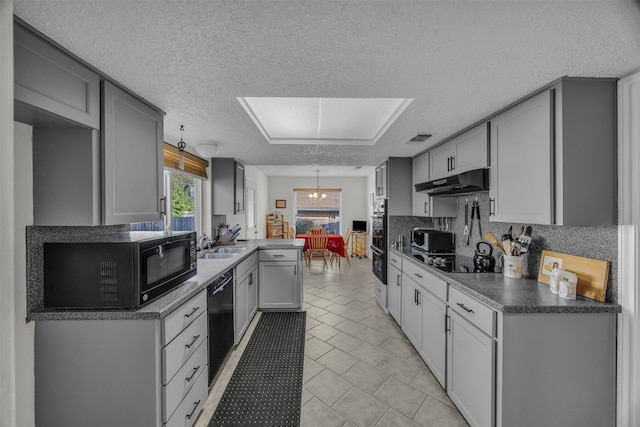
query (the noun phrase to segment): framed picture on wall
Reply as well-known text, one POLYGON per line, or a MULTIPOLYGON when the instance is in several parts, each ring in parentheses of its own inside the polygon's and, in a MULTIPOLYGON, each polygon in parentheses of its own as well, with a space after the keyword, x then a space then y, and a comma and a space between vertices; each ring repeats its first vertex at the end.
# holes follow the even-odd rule
POLYGON ((278 199, 275 202, 275 208, 278 209, 282 209, 286 208, 286 200, 282 200, 278 199))

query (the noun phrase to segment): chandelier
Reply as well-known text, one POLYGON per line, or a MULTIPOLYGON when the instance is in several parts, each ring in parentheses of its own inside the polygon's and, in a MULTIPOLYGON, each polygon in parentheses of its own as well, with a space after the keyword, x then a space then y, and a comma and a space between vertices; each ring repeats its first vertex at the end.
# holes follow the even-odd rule
POLYGON ((324 193, 320 194, 319 183, 319 170, 316 170, 317 180, 317 187, 315 192, 311 193, 309 193, 308 197, 312 199, 323 199, 327 197, 328 196, 324 193))

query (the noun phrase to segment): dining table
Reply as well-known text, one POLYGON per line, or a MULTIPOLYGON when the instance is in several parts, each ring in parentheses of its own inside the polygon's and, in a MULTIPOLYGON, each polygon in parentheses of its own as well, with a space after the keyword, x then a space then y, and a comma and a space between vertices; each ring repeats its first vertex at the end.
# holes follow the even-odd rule
MULTIPOLYGON (((345 250, 344 239, 342 235, 338 234, 328 234, 327 248, 330 252, 334 253, 339 256, 344 258, 346 255, 345 250)), ((305 239, 304 250, 305 251, 309 248, 309 238, 308 234, 296 234, 296 238, 305 239)))

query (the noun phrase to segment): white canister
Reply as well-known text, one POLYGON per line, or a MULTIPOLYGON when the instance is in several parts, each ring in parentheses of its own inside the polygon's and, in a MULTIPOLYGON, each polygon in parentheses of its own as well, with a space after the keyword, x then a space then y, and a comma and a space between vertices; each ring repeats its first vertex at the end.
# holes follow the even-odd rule
POLYGON ((559 294, 559 277, 564 271, 556 267, 551 271, 550 275, 550 279, 549 283, 551 292, 555 294, 559 294))
POLYGON ((566 299, 576 299, 577 275, 574 273, 566 271, 563 271, 563 274, 558 276, 559 282, 559 297, 566 299))

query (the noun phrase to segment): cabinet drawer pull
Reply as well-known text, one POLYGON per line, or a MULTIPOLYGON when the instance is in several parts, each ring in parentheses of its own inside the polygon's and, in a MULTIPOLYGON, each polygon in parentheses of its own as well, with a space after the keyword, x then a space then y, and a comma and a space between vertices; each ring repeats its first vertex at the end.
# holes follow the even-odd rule
POLYGON ((417 273, 414 273, 415 276, 421 279, 423 278, 423 276, 417 273))
POLYGON ((191 317, 194 314, 198 311, 200 307, 194 307, 192 311, 190 313, 183 315, 187 318, 191 317))
POLYGON ((283 257, 286 255, 282 254, 273 254, 273 257, 283 257))
POLYGON ((191 348, 199 338, 200 336, 200 334, 197 334, 199 335, 193 337, 193 339, 191 343, 186 345, 186 348, 191 348))
POLYGON ((470 313, 474 313, 474 311, 472 309, 468 308, 463 304, 458 302, 457 305, 459 306, 467 312, 470 313))
POLYGON ((191 419, 192 415, 193 416, 201 401, 201 400, 196 401, 198 402, 194 402, 194 407, 191 412, 192 413, 187 414, 186 417, 187 419, 191 419))
POLYGON ((200 369, 200 365, 196 366, 198 367, 193 368, 193 373, 187 378, 186 379, 187 382, 190 382, 194 377, 199 370, 200 369))

